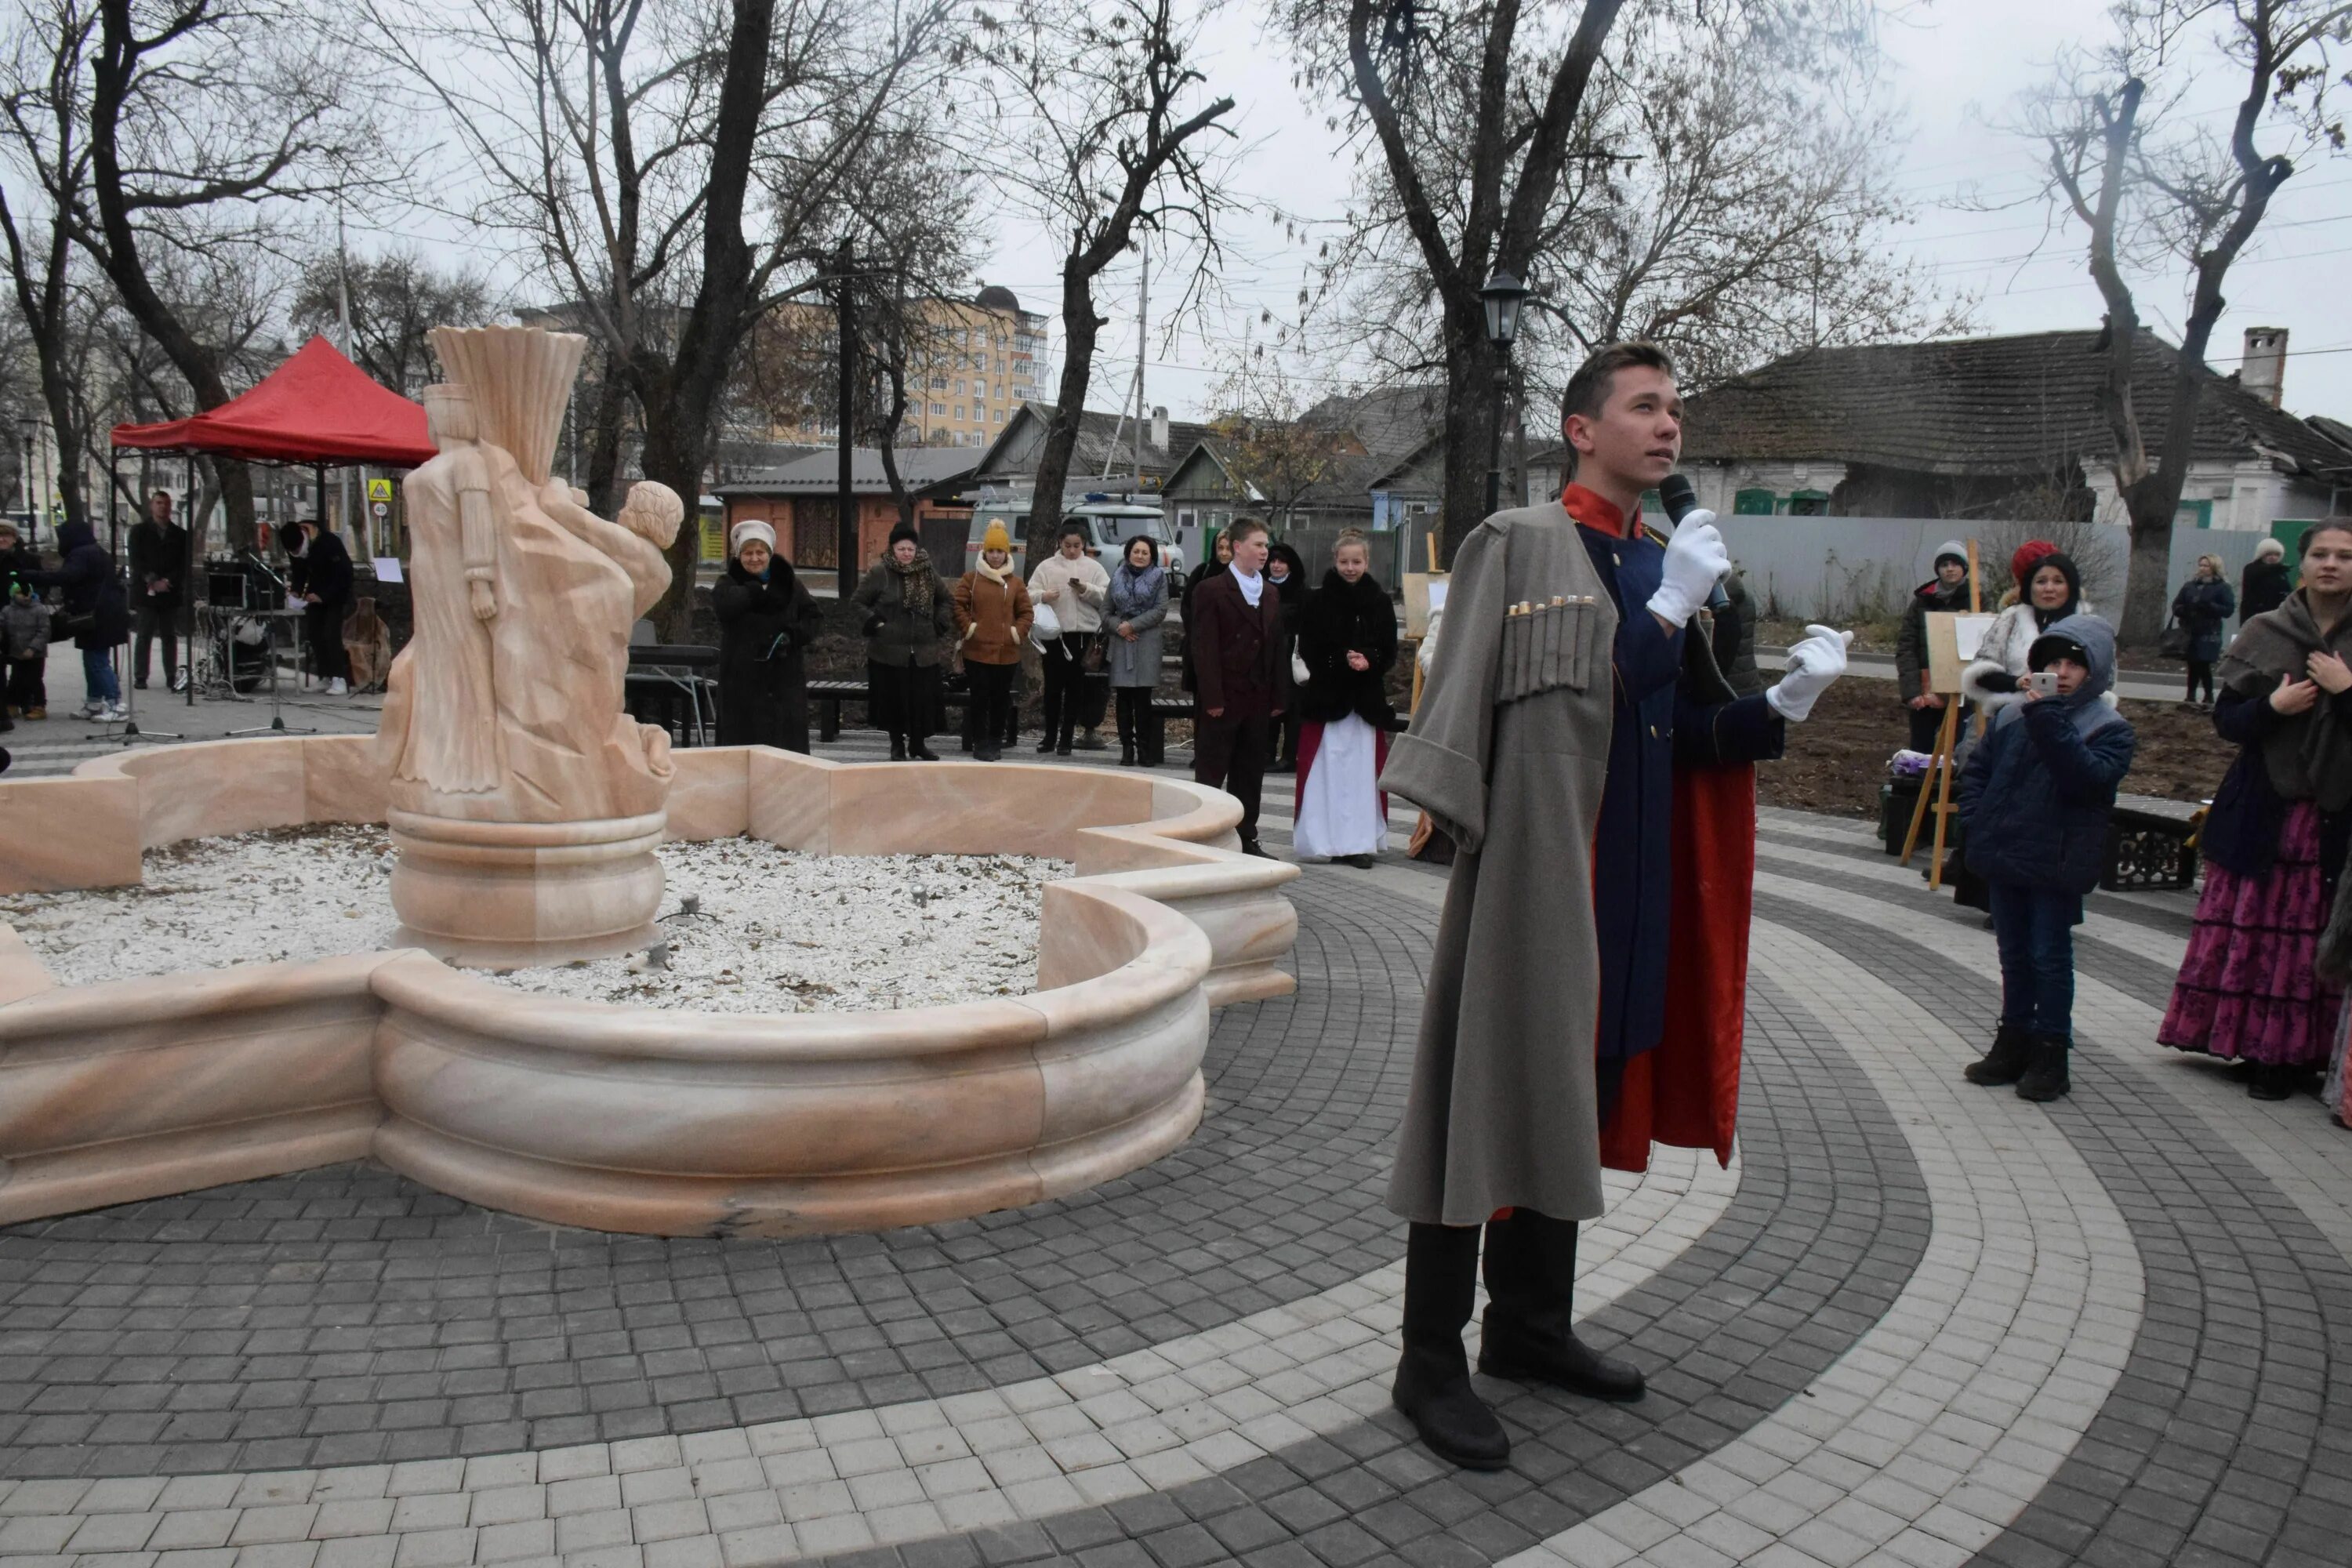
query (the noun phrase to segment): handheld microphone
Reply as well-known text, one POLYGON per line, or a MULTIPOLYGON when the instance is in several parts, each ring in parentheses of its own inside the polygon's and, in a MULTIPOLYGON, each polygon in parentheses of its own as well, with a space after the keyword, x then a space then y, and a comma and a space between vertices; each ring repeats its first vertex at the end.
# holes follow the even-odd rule
MULTIPOLYGON (((1658 489, 1660 498, 1671 520, 1678 525, 1688 513, 1697 509, 1697 500, 1694 487, 1687 478, 1678 473, 1670 473, 1659 483, 1658 489)), ((1729 610, 1729 599, 1722 584, 1719 580, 1713 587, 1708 597, 1707 606, 1711 614, 1721 616, 1729 610)))

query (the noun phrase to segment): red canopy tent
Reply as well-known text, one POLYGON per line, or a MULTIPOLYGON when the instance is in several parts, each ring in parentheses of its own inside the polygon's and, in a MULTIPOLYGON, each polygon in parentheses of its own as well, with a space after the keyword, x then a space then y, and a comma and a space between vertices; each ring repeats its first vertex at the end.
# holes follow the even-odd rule
POLYGON ((368 464, 396 468, 419 468, 436 455, 422 405, 377 384, 322 336, 315 336, 251 390, 215 408, 184 419, 142 426, 121 425, 111 431, 115 447, 197 452, 247 460, 323 466, 368 464))
MULTIPOLYGON (((149 425, 119 425, 111 432, 114 448, 200 453, 235 459, 314 467, 323 502, 326 468, 362 465, 414 468, 436 456, 423 406, 385 388, 368 376, 322 336, 315 336, 248 392, 214 409, 186 418, 149 425)), ((285 733, 286 726, 276 711, 275 657, 272 653, 272 731, 285 733)), ((184 579, 193 584, 195 580, 194 534, 191 530, 184 579)), ((190 680, 186 697, 194 703, 195 681, 190 680)), ((118 480, 109 500, 121 492, 118 480)))

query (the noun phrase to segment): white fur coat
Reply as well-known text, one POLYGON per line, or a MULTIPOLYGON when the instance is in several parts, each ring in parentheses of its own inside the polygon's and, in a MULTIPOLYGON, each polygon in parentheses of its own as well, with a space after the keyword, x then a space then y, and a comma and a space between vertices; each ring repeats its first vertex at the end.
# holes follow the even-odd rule
MULTIPOLYGON (((2000 610, 1979 645, 1978 656, 1963 671, 1962 690, 1965 697, 1989 712, 2022 701, 2022 691, 1990 691, 1981 683, 1983 675, 2004 672, 2020 680, 2029 672, 2028 658, 2032 643, 2042 634, 2031 605, 2017 602, 2000 610)), ((2095 613, 2087 600, 2078 600, 2073 613, 2087 615, 2095 613)), ((2102 697, 2109 707, 2116 705, 2112 689, 2102 697)))

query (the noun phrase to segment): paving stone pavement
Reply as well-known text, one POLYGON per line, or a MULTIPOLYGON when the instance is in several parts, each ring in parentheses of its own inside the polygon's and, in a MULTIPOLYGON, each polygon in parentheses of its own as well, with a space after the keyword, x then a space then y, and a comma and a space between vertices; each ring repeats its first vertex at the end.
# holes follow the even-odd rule
MULTIPOLYGON (((2095 899, 2085 928, 2075 1096, 2046 1110, 1957 1080, 1990 1026, 1991 939, 1843 821, 1765 814, 1740 1152, 1732 1168, 1668 1151, 1583 1239, 1579 1304, 1588 1332, 1651 1373, 1651 1397, 1624 1408, 1489 1384, 1516 1441, 1512 1468, 1480 1476, 1437 1466, 1389 1408, 1403 1229, 1379 1207, 1443 876, 1419 865, 1313 869, 1299 885, 1298 995, 1222 1013, 1211 1045, 1209 1118, 1185 1150, 1093 1194, 960 1225, 814 1243, 657 1242, 544 1227, 467 1207, 359 1165, 0 1231, 0 1565, 12 1568, 404 1568, 553 1560, 585 1568, 733 1568, 808 1558, 886 1568, 1021 1562, 1129 1564, 1590 1563, 2334 1563, 2352 1558, 2352 1142, 2307 1100, 2258 1108, 2224 1075, 2150 1043, 2186 927, 2185 898, 2095 899)), ((1268 799, 1267 842, 1286 843, 1286 790, 1268 799)))

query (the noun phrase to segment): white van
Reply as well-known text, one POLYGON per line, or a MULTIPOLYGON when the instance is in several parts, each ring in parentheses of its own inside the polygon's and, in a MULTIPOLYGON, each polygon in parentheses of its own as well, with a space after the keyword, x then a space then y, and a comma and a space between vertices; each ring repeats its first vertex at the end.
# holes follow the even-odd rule
MULTIPOLYGON (((1089 550, 1108 571, 1115 569, 1129 541, 1139 535, 1152 539, 1159 549, 1161 564, 1170 572, 1171 594, 1181 595, 1186 579, 1184 555, 1156 497, 1092 492, 1064 510, 1063 525, 1085 528, 1089 550)), ((978 562, 981 542, 992 521, 1003 523, 1013 542, 1013 569, 1027 576, 1025 538, 1029 525, 1031 492, 1027 488, 987 486, 975 505, 968 534, 965 566, 970 571, 978 562)))

